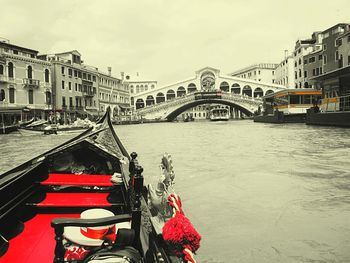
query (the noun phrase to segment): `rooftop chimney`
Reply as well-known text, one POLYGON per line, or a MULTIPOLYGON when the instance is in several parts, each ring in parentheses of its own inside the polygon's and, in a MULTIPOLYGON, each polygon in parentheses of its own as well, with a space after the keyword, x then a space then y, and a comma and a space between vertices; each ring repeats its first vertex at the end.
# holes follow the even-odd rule
POLYGON ((112 68, 110 67, 108 67, 108 75, 111 76, 111 72, 112 68))

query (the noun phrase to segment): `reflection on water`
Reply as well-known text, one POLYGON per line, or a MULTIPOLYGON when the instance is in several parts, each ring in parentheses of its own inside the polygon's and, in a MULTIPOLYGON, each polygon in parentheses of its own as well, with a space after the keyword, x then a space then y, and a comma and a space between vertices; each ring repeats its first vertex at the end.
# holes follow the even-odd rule
MULTIPOLYGON (((199 262, 350 262, 350 159, 348 155, 350 147, 350 129, 306 126, 302 124, 278 125, 255 123, 248 121, 232 121, 223 123, 203 122, 147 124, 114 127, 128 150, 138 152, 140 164, 144 165, 146 182, 154 182, 158 178, 160 158, 165 151, 173 155, 176 177, 176 189, 182 198, 185 212, 203 237, 202 244, 197 256, 199 262)), ((70 135, 62 136, 23 137, 19 135, 6 135, 0 137, 2 147, 1 160, 1 171, 7 170, 8 164, 12 167, 39 153, 42 147, 50 148, 69 138, 70 135)))

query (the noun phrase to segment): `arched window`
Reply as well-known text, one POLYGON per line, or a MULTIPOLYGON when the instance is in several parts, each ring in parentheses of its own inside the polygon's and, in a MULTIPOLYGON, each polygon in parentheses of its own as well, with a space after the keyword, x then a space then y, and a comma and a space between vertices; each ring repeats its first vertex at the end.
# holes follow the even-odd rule
POLYGON ((157 104, 165 101, 165 97, 163 93, 161 92, 159 92, 156 96, 156 102, 157 104))
POLYGON ((241 93, 241 89, 239 84, 238 83, 234 83, 233 85, 232 83, 231 89, 231 93, 235 94, 239 94, 241 93))
POLYGON ((254 91, 254 92, 253 96, 256 97, 262 97, 263 95, 263 90, 259 87, 257 87, 254 91))
POLYGON ((50 75, 49 70, 47 69, 45 69, 45 82, 47 83, 51 82, 49 81, 50 75))
POLYGON ((246 96, 252 97, 252 90, 250 86, 249 85, 245 85, 247 86, 244 86, 242 91, 243 95, 248 95, 246 96))
POLYGON ((144 104, 145 106, 143 99, 137 99, 136 104, 136 109, 144 108, 144 104))
POLYGON ((14 76, 14 66, 12 62, 9 62, 8 65, 8 76, 9 78, 13 78, 14 76))
POLYGON ((197 89, 196 85, 194 83, 190 83, 188 86, 188 93, 195 92, 197 89))
POLYGON ((3 65, 0 64, 0 75, 3 75, 4 73, 4 69, 3 65))
POLYGON ((32 72, 33 74, 32 70, 33 71, 31 66, 29 65, 27 68, 27 77, 28 79, 32 79, 33 77, 33 75, 32 72))
POLYGON ((180 86, 177 90, 177 97, 180 97, 185 95, 186 93, 186 91, 184 87, 180 86))
POLYGON ((175 94, 174 90, 168 90, 166 95, 166 99, 169 100, 174 99, 175 98, 175 94))
POLYGON ((222 90, 224 92, 229 92, 229 84, 228 83, 224 81, 224 83, 223 81, 220 85, 220 90, 222 90))
POLYGON ((146 105, 149 106, 155 104, 155 101, 153 96, 152 95, 148 95, 150 96, 147 96, 146 101, 146 105))
POLYGON ((2 89, 0 91, 0 101, 4 101, 5 99, 5 91, 6 90, 2 89))

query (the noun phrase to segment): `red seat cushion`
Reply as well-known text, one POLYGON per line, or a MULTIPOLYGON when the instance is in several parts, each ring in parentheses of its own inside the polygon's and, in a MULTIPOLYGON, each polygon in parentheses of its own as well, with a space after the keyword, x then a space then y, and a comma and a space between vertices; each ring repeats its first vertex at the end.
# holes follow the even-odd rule
POLYGON ((111 175, 103 175, 81 174, 49 174, 49 178, 44 181, 40 183, 43 185, 64 185, 85 186, 103 186, 107 187, 113 185, 111 181, 111 175))
POLYGON ((81 216, 78 214, 39 214, 30 220, 24 223, 24 229, 22 233, 9 241, 9 248, 7 252, 0 258, 0 262, 13 263, 21 262, 22 263, 53 262, 55 245, 56 243, 54 239, 55 235, 54 230, 51 226, 52 219, 59 217, 71 217, 78 218, 81 216))
POLYGON ((47 193, 45 199, 41 202, 36 205, 39 207, 107 207, 112 205, 107 200, 109 193, 47 193))

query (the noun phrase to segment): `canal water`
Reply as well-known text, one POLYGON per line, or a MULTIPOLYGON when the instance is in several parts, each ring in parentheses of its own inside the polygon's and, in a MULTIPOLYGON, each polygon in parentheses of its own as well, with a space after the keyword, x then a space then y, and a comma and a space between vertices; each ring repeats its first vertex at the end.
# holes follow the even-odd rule
MULTIPOLYGON (((247 120, 240 121, 216 122, 167 123, 115 126, 117 133, 129 151, 136 151, 143 166, 146 183, 155 183, 159 175, 159 165, 162 154, 166 152, 172 155, 176 175, 175 188, 182 199, 185 215, 189 217, 202 237, 201 247, 196 256, 197 262, 208 263, 235 262, 239 263, 306 262, 350 262, 350 129, 308 126, 301 124, 278 125, 257 123, 247 120)), ((60 135, 23 137, 19 133, 0 136, 1 151, 0 172, 15 166, 41 152, 43 148, 48 149, 69 139, 72 135, 60 135)))

